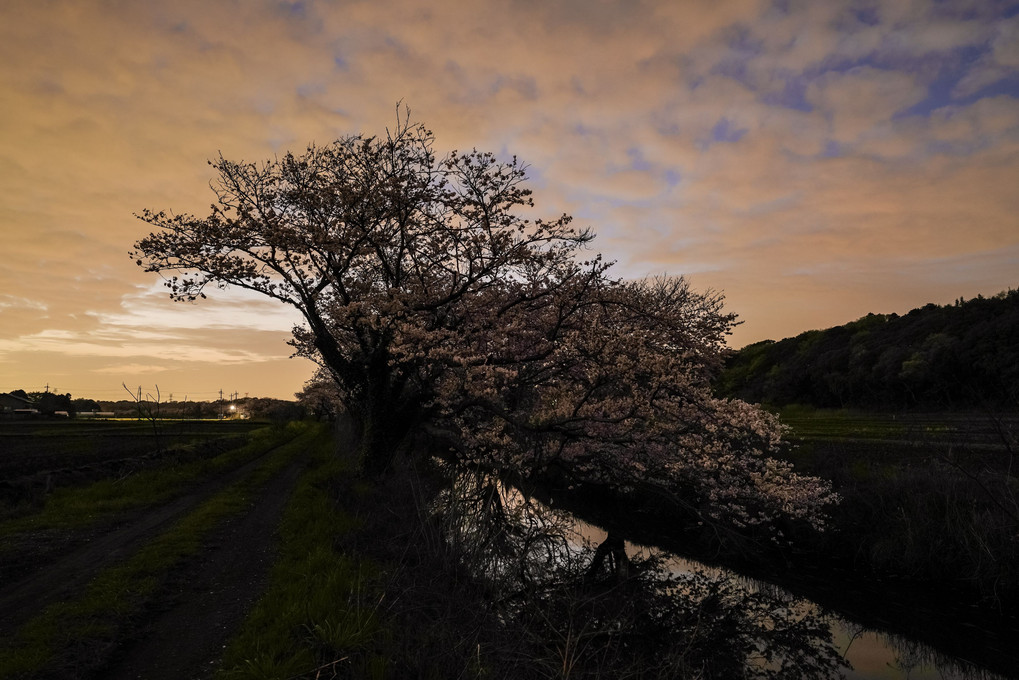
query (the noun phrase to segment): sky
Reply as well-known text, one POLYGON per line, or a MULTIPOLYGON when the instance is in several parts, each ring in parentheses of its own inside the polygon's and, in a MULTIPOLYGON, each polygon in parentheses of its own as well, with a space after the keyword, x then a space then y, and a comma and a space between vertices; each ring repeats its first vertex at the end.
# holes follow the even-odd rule
POLYGON ((214 399, 220 391, 290 399, 314 370, 286 345, 297 314, 247 293, 215 290, 199 304, 172 303, 157 274, 145 274, 127 254, 152 228, 134 216, 145 208, 206 215, 212 200, 210 158, 258 161, 355 133, 378 134, 395 125, 397 101, 435 133, 437 151, 477 148, 526 161, 537 210, 552 218, 566 211, 599 234, 592 247, 614 262, 619 277, 682 273, 696 289, 721 291, 742 322, 729 339, 733 347, 846 323, 870 312, 890 314, 1019 287, 1019 2, 719 0, 515 0, 433 1, 3 0, 0 13, 0 390, 47 390, 100 399, 127 398, 122 384, 167 398, 214 399))

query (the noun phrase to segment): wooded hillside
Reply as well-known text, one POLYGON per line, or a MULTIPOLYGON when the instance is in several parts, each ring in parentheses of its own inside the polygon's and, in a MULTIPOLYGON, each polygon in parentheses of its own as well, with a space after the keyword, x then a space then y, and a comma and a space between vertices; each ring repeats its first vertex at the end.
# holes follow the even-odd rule
POLYGON ((870 314, 855 321, 831 329, 810 331, 777 342, 768 340, 749 345, 733 355, 716 384, 720 394, 775 405, 798 403, 820 407, 900 408, 965 408, 1014 406, 1019 400, 1019 290, 1009 290, 987 298, 981 297, 944 306, 929 304, 901 316, 894 314, 870 314))

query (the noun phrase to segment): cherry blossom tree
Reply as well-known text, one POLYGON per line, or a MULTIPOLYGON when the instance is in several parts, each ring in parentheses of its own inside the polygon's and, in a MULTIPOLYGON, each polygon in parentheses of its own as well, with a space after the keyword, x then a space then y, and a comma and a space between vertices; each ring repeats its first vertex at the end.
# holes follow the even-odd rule
POLYGON ((298 404, 315 418, 333 420, 337 417, 341 401, 336 382, 325 368, 320 367, 311 379, 306 381, 301 391, 295 394, 298 404))
POLYGON ((823 506, 834 498, 825 482, 793 474, 788 465, 769 457, 781 444, 781 425, 768 414, 746 403, 713 398, 709 383, 721 365, 734 316, 723 311, 721 295, 694 292, 681 277, 623 281, 609 275, 611 265, 588 249, 593 233, 575 228, 567 214, 550 220, 530 218, 533 203, 523 163, 476 150, 437 156, 432 132, 405 116, 383 137, 356 135, 260 164, 214 160, 216 201, 206 218, 145 210, 139 217, 158 229, 136 244, 133 256, 148 271, 164 274, 173 299, 193 301, 211 284, 244 287, 297 308, 305 320, 291 341, 298 353, 318 361, 335 382, 341 402, 355 422, 365 469, 381 474, 411 432, 426 431, 462 460, 526 476, 540 475, 625 488, 647 486, 682 498, 691 509, 743 525, 762 524, 779 515, 821 521, 823 506))

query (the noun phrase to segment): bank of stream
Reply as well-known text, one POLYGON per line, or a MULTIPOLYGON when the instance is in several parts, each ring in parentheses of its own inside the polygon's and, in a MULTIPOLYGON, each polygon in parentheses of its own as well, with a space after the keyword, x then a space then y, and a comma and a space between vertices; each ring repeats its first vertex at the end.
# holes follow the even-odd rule
POLYGON ((709 554, 690 528, 677 528, 606 503, 594 504, 563 496, 522 491, 488 479, 465 482, 470 490, 455 502, 449 490, 446 506, 469 510, 459 521, 463 544, 500 546, 473 551, 486 554, 475 560, 474 571, 496 583, 493 592, 530 593, 532 608, 570 612, 562 621, 547 620, 550 635, 569 629, 571 637, 558 645, 609 644, 612 637, 632 640, 645 636, 660 636, 660 647, 689 645, 677 667, 687 672, 728 656, 743 666, 707 670, 702 677, 725 677, 751 669, 747 677, 849 678, 853 680, 955 680, 1019 678, 1019 657, 1013 643, 1019 634, 1015 619, 967 604, 965 599, 903 583, 870 583, 849 571, 823 568, 824 560, 814 560, 812 569, 801 569, 789 562, 780 569, 773 552, 751 562, 709 554), (562 584, 581 582, 583 594, 548 595, 562 584), (627 605, 590 606, 607 592, 609 599, 621 593, 627 605), (609 621, 621 612, 626 620, 609 621), (583 642, 584 631, 592 632, 590 640, 583 642))
MULTIPOLYGON (((771 598, 788 603, 804 615, 814 616, 831 631, 831 645, 849 665, 840 672, 849 680, 989 680, 1019 676, 997 674, 980 664, 981 660, 993 666, 996 662, 983 656, 992 637, 996 648, 989 651, 1000 655, 998 668, 1005 670, 1011 665, 1005 657, 1012 652, 1000 633, 971 624, 932 619, 935 609, 912 609, 911 614, 919 626, 967 626, 971 628, 967 633, 983 638, 974 655, 960 657, 910 637, 864 623, 839 610, 821 605, 809 598, 797 595, 783 587, 725 567, 711 565, 667 552, 662 549, 626 542, 626 551, 629 558, 639 560, 656 554, 672 573, 684 575, 706 573, 714 578, 734 580, 749 592, 764 592, 771 598)), ((578 534, 597 544, 607 539, 607 532, 577 519, 578 534)), ((904 608, 902 603, 886 602, 886 606, 904 608)), ((839 591, 838 586, 829 586, 834 593, 839 591)), ((840 593, 840 601, 847 593, 840 593)), ((881 612, 873 612, 880 618, 881 612)), ((949 633, 943 628, 940 633, 949 633)))
POLYGON ((967 600, 966 595, 899 581, 868 580, 823 558, 812 559, 802 555, 784 563, 771 552, 765 560, 747 559, 734 553, 722 555, 689 528, 670 530, 666 523, 628 514, 621 508, 558 495, 538 494, 542 508, 550 505, 569 517, 576 535, 576 545, 603 545, 611 534, 624 542, 627 559, 638 562, 652 557, 673 575, 708 574, 712 578, 735 582, 748 593, 763 593, 776 602, 786 602, 803 616, 813 617, 831 632, 831 645, 849 665, 840 672, 847 678, 858 680, 922 680, 929 679, 955 680, 1019 678, 1019 652, 1014 645, 1019 636, 1019 621, 1015 616, 967 600))

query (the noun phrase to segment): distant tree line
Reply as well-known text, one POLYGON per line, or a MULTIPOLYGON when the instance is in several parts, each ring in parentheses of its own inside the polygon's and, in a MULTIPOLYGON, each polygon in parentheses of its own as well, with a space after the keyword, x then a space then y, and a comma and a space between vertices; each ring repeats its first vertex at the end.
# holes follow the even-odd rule
POLYGON ((121 416, 129 416, 138 412, 140 404, 147 413, 166 418, 208 418, 229 417, 242 414, 246 417, 258 419, 291 419, 303 417, 307 408, 307 404, 271 398, 246 397, 235 400, 212 401, 162 400, 158 403, 151 400, 138 401, 127 399, 113 401, 84 398, 73 398, 70 393, 64 394, 49 392, 27 392, 21 389, 14 389, 8 394, 25 400, 42 415, 53 415, 59 412, 65 412, 72 417, 79 413, 101 412, 114 413, 121 416))
POLYGON ((1010 289, 988 298, 979 297, 943 306, 930 304, 901 316, 894 314, 870 314, 856 321, 825 330, 810 331, 777 342, 769 340, 750 345, 731 356, 716 385, 721 394, 755 402, 782 405, 796 403, 820 407, 901 408, 965 408, 1014 406, 1019 400, 1019 290, 1010 289))
POLYGON ((9 391, 10 395, 26 401, 36 410, 45 415, 52 415, 57 412, 65 412, 72 415, 76 409, 75 400, 72 400, 70 393, 62 394, 50 392, 27 392, 21 389, 9 391))

